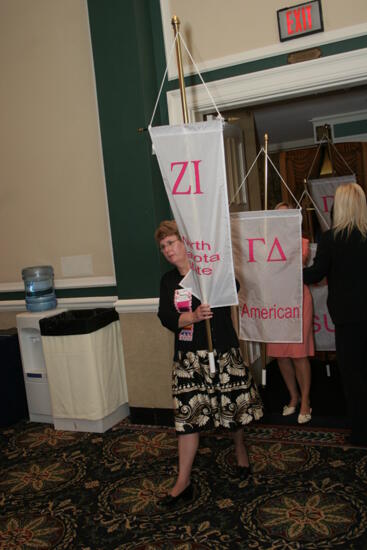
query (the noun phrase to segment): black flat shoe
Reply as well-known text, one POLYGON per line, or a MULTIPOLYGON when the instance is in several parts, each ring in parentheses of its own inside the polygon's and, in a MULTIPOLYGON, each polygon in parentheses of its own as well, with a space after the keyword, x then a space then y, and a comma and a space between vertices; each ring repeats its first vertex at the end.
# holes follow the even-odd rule
POLYGON ((165 508, 170 508, 174 507, 177 503, 182 502, 187 502, 193 499, 193 485, 190 483, 180 494, 176 496, 168 495, 159 501, 159 505, 165 508))
POLYGON ((249 466, 237 466, 236 471, 237 476, 242 480, 244 480, 248 478, 251 474, 251 467, 249 466))

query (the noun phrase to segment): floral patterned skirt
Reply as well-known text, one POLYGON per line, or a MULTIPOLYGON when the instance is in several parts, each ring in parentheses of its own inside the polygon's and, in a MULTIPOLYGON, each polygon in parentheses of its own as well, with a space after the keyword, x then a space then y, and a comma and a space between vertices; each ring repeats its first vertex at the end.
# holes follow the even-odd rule
POLYGON ((173 363, 173 378, 172 382, 175 420, 175 428, 178 435, 198 432, 219 427, 223 427, 233 430, 238 428, 262 417, 263 413, 263 405, 251 373, 244 363, 239 348, 232 348, 224 352, 214 352, 216 369, 215 375, 210 376, 208 354, 207 350, 192 352, 179 352, 179 359, 173 363))

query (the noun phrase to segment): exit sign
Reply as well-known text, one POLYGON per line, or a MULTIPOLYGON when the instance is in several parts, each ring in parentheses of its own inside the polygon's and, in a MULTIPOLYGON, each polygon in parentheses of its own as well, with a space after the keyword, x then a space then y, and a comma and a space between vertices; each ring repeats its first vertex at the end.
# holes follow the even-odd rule
POLYGON ((279 10, 278 9, 277 13, 280 41, 284 41, 323 31, 323 23, 321 5, 320 0, 314 0, 309 2, 303 3, 279 10))

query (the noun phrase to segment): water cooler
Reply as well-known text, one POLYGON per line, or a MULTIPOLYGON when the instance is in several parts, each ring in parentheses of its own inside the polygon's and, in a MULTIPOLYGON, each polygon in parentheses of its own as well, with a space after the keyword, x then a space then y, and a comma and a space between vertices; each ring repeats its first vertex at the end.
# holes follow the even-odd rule
POLYGON ((45 311, 20 313, 16 317, 17 329, 22 361, 26 393, 30 420, 36 422, 43 422, 53 424, 53 418, 50 399, 50 395, 46 368, 42 345, 39 323, 40 319, 58 314, 66 310, 54 309, 45 311))

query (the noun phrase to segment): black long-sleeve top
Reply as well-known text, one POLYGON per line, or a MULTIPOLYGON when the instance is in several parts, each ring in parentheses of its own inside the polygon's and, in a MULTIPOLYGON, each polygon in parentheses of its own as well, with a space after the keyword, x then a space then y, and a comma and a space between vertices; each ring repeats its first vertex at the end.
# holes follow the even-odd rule
POLYGON ((319 283, 326 275, 328 283, 328 296, 327 303, 330 315, 335 325, 367 320, 367 239, 364 239, 358 230, 354 229, 348 238, 344 233, 335 236, 332 229, 322 234, 312 266, 303 269, 303 280, 305 284, 319 283))
MULTIPOLYGON (((179 333, 183 329, 178 327, 178 321, 182 312, 177 311, 175 306, 174 299, 176 289, 180 289, 179 283, 183 277, 176 268, 163 275, 160 286, 160 296, 158 316, 163 326, 175 333, 175 358, 177 358, 177 351, 179 350, 184 352, 188 351, 207 350, 208 346, 206 328, 206 323, 203 321, 193 324, 193 336, 192 341, 185 341, 179 340, 179 333)), ((213 346, 217 351, 224 351, 232 347, 239 347, 238 339, 233 326, 230 307, 213 308, 213 316, 210 321, 213 346)), ((192 312, 200 305, 200 301, 194 296, 192 296, 192 312)))

